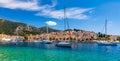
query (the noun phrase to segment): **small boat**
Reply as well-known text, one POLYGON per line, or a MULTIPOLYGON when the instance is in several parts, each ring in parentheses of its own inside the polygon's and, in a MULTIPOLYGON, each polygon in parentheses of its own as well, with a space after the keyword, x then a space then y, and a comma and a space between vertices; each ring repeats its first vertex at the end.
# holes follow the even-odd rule
POLYGON ((61 47, 70 48, 72 47, 72 43, 66 42, 60 42, 56 44, 57 47, 61 47))
POLYGON ((11 38, 2 38, 1 41, 3 42, 7 42, 11 41, 11 38))
POLYGON ((42 43, 48 44, 52 44, 53 42, 54 41, 47 40, 43 40, 42 43))
POLYGON ((117 46, 117 43, 112 41, 110 42, 107 41, 103 42, 98 42, 98 45, 101 46, 117 46))
POLYGON ((15 40, 17 39, 13 39, 9 42, 14 43, 18 42, 15 40))
POLYGON ((38 43, 43 41, 37 40, 32 41, 35 43, 38 43))
POLYGON ((23 39, 21 38, 16 38, 11 41, 12 42, 23 42, 23 39))

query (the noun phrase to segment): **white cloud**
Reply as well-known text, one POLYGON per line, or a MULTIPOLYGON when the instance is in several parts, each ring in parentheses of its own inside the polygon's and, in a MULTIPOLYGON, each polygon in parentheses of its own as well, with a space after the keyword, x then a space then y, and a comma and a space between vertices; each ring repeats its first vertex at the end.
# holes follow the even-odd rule
MULTIPOLYGON (((40 5, 41 1, 40 3, 40 0, 25 0, 27 1, 19 0, 0 0, 0 7, 12 9, 19 9, 23 10, 34 11, 39 12, 34 15, 38 16, 42 16, 58 19, 60 19, 64 17, 64 13, 63 9, 58 10, 54 10, 53 7, 54 9, 57 4, 57 0, 50 0, 52 1, 52 5, 44 4, 46 5, 40 5)), ((93 9, 91 8, 83 8, 73 7, 71 8, 67 8, 66 11, 67 18, 72 19, 79 19, 77 20, 86 19, 89 17, 85 14, 83 13, 89 12, 93 9)))
POLYGON ((29 0, 25 1, 15 0, 0 0, 0 7, 12 9, 20 9, 25 10, 38 11, 46 8, 50 8, 55 6, 57 4, 55 3, 57 2, 53 1, 53 5, 50 5, 52 6, 45 4, 47 5, 40 6, 38 5, 39 1, 40 0, 29 0))
MULTIPOLYGON (((84 13, 89 11, 93 9, 91 8, 84 9, 82 8, 67 8, 66 10, 66 14, 67 18, 72 19, 80 19, 78 20, 83 19, 87 19, 88 17, 88 16, 84 14, 84 13)), ((38 16, 45 16, 53 18, 60 19, 64 17, 64 10, 63 9, 59 10, 46 9, 48 10, 43 10, 42 12, 35 14, 38 16)))
POLYGON ((57 23, 52 21, 47 21, 46 24, 50 26, 54 26, 58 24, 57 23))

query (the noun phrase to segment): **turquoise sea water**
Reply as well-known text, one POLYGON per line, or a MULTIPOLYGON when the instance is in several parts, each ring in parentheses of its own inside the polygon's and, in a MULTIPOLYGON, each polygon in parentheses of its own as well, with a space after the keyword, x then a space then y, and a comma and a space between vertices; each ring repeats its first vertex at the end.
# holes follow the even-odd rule
POLYGON ((120 61, 120 47, 119 43, 118 46, 106 46, 108 47, 103 46, 99 46, 95 43, 83 43, 77 44, 76 48, 60 48, 53 45, 55 44, 48 45, 37 43, 22 43, 18 44, 13 44, 1 45, 0 48, 0 61, 120 61))

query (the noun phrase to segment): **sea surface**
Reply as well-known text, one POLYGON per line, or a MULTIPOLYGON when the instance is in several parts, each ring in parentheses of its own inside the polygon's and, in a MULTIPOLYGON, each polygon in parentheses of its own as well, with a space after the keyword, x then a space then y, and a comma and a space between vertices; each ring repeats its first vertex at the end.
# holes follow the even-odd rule
POLYGON ((56 48, 55 43, 51 44, 42 44, 38 42, 36 43, 32 42, 34 43, 29 43, 25 42, 27 43, 12 43, 4 44, 0 44, 0 61, 120 61, 120 44, 117 45, 119 46, 99 46, 95 43, 79 43, 75 44, 73 48, 63 48, 57 47, 56 48))

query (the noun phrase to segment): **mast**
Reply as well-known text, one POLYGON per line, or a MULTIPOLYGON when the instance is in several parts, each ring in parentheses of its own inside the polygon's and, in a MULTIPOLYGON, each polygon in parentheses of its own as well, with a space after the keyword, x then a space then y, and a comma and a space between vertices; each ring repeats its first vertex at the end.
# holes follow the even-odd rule
POLYGON ((66 8, 64 6, 64 32, 66 29, 66 8))
POLYGON ((66 10, 64 6, 64 20, 63 18, 64 22, 64 37, 66 42, 66 36, 65 38, 66 34, 66 30, 65 32, 66 28, 66 18, 65 20, 66 16, 66 10))
MULTIPOLYGON (((66 7, 64 6, 64 33, 66 36, 66 31, 65 30, 69 29, 68 30, 70 34, 69 28, 69 24, 67 18, 66 11, 66 7)), ((66 42, 66 37, 65 40, 66 42)))
POLYGON ((107 40, 107 20, 105 20, 105 40, 107 40))
POLYGON ((64 30, 69 29, 69 24, 67 18, 66 11, 66 7, 64 7, 64 30))
POLYGON ((49 38, 49 34, 48 36, 49 31, 48 28, 48 24, 46 24, 46 29, 47 37, 47 41, 49 38))

